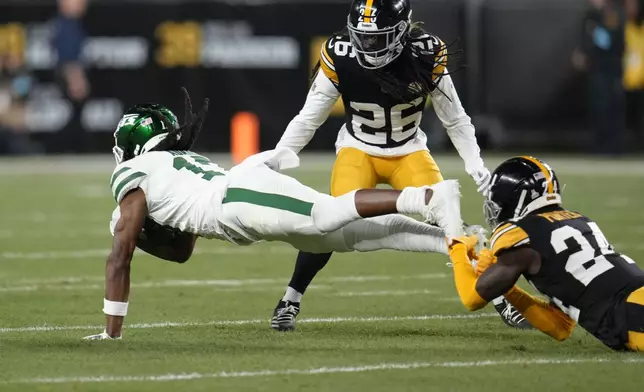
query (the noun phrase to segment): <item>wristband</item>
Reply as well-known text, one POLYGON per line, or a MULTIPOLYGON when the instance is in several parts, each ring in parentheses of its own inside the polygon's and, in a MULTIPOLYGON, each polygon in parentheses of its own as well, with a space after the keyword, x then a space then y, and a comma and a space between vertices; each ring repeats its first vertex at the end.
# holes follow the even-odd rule
POLYGON ((117 302, 104 299, 104 304, 103 311, 106 315, 117 316, 126 316, 128 308, 128 302, 117 302))

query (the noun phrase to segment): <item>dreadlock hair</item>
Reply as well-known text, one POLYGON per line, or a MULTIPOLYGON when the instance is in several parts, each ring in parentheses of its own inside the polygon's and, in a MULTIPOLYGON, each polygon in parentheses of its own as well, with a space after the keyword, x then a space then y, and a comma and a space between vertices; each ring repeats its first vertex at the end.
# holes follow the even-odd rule
MULTIPOLYGON (((446 95, 438 86, 438 82, 443 75, 449 75, 463 69, 462 65, 457 67, 454 71, 446 71, 438 74, 435 70, 435 66, 444 66, 439 68, 444 69, 448 61, 462 58, 463 52, 462 48, 453 52, 447 50, 455 45, 459 41, 457 39, 448 44, 444 44, 434 53, 411 44, 409 41, 428 33, 422 27, 422 22, 413 22, 403 40, 403 50, 400 56, 390 64, 381 68, 368 71, 368 75, 379 85, 384 93, 400 101, 408 102, 420 96, 426 96, 436 89, 446 95), (440 52, 445 52, 445 56, 437 57, 440 52), (410 84, 408 80, 416 82, 410 84), (433 54, 435 56, 427 56, 433 54)), ((316 77, 321 65, 319 60, 313 70, 311 81, 316 77)), ((348 34, 348 28, 344 27, 337 35, 344 35, 348 34)))
POLYGON ((192 112, 192 105, 189 94, 185 88, 182 89, 185 98, 184 105, 184 120, 185 122, 183 126, 175 127, 166 116, 159 111, 150 109, 146 111, 155 116, 170 130, 166 138, 150 151, 186 151, 191 149, 200 132, 208 110, 209 104, 209 99, 205 98, 203 108, 196 114, 192 112))

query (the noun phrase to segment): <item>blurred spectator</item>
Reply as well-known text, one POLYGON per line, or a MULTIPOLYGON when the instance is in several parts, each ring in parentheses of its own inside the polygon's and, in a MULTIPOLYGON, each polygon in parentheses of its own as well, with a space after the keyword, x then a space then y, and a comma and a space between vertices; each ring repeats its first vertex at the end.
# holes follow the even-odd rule
POLYGON ((31 141, 27 132, 25 122, 25 101, 29 94, 33 83, 33 78, 24 70, 22 61, 20 55, 9 53, 11 54, 0 55, 0 154, 29 154, 42 152, 41 148, 31 141))
POLYGON ((626 48, 624 66, 624 83, 627 93, 627 117, 629 124, 636 132, 638 145, 644 137, 644 22, 644 0, 626 0, 626 5, 627 21, 625 33, 626 48))
POLYGON ((66 152, 85 152, 87 145, 87 137, 81 125, 80 115, 83 103, 88 96, 90 88, 82 58, 83 45, 86 38, 86 34, 83 24, 83 20, 87 7, 87 0, 58 0, 58 14, 54 23, 54 35, 52 41, 52 45, 58 56, 57 70, 61 86, 67 97, 73 103, 74 114, 65 132, 61 133, 59 148, 66 152))
POLYGON ((55 31, 53 39, 53 45, 58 57, 58 65, 59 71, 64 80, 68 96, 75 101, 81 101, 85 99, 89 92, 89 87, 81 57, 83 45, 86 35, 82 22, 87 6, 87 0, 59 0, 59 14, 55 21, 55 31))
POLYGON ((623 82, 623 67, 625 18, 623 8, 619 0, 590 0, 592 7, 585 16, 581 48, 575 51, 573 58, 574 65, 579 69, 588 72, 588 90, 590 122, 594 132, 594 152, 600 154, 619 154, 624 152, 625 144, 625 102, 623 82))

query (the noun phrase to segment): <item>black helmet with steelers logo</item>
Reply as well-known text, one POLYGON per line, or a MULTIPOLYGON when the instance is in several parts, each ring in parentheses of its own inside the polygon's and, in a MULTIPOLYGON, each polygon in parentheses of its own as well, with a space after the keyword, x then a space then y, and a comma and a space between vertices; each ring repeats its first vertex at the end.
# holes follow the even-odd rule
POLYGON ((508 220, 521 218, 532 212, 547 206, 561 204, 561 188, 555 173, 548 164, 536 158, 528 156, 522 156, 509 159, 499 165, 493 173, 490 185, 490 189, 484 204, 484 215, 489 226, 493 228, 508 220))
POLYGON ((404 48, 406 36, 410 29, 412 12, 409 0, 353 0, 347 22, 350 39, 360 65, 367 69, 377 69, 385 66, 400 56, 404 48))

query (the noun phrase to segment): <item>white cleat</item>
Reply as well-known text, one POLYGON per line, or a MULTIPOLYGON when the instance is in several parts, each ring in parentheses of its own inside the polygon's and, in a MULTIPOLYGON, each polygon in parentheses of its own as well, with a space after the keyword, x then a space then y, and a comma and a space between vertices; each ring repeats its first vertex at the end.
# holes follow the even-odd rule
POLYGON ((431 199, 423 214, 425 221, 434 223, 443 229, 447 238, 450 243, 453 238, 457 238, 464 235, 463 224, 461 217, 460 206, 460 186, 457 180, 445 180, 430 187, 433 192, 431 199))

